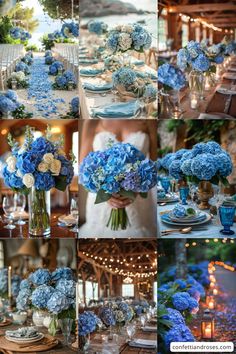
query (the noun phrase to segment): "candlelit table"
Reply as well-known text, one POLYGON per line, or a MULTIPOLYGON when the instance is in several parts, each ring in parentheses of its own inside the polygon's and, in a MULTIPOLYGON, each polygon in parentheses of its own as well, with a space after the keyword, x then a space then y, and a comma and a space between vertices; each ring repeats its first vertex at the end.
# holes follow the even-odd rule
MULTIPOLYGON (((98 333, 94 333, 91 337, 91 342, 90 347, 87 354, 93 354, 97 352, 101 353, 102 349, 106 349, 108 353, 116 353, 129 354, 133 353, 140 354, 151 353, 155 353, 158 351, 155 349, 145 349, 134 347, 129 346, 126 335, 122 333, 121 335, 115 335, 112 340, 104 341, 104 336, 108 336, 108 331, 103 331, 98 333)), ((134 336, 135 339, 141 339, 152 340, 157 342, 157 334, 149 332, 144 332, 140 329, 138 329, 134 336)))
MULTIPOLYGON (((51 215, 51 234, 47 236, 43 236, 49 238, 77 238, 79 234, 70 231, 70 228, 66 227, 61 227, 57 225, 58 219, 59 216, 63 214, 55 213, 51 215)), ((33 236, 29 235, 28 228, 28 223, 22 226, 16 225, 15 224, 16 228, 12 230, 9 230, 3 227, 7 224, 3 223, 0 219, 0 234, 1 238, 28 238, 33 236)))
MULTIPOLYGON (((173 226, 166 223, 162 222, 161 217, 161 215, 168 211, 172 210, 177 203, 171 203, 163 206, 159 205, 158 204, 157 211, 159 237, 166 238, 184 237, 187 238, 222 238, 226 237, 219 232, 224 228, 221 224, 217 225, 216 224, 215 220, 210 220, 210 221, 200 225, 193 226, 193 228, 190 232, 186 234, 182 234, 178 231, 174 232, 171 233, 166 236, 161 236, 161 232, 165 231, 166 230, 176 230, 185 228, 189 226, 190 225, 177 226, 173 226)), ((236 223, 234 223, 234 225, 230 228, 235 231, 235 237, 236 235, 236 223)), ((206 212, 210 212, 207 209, 206 212)))

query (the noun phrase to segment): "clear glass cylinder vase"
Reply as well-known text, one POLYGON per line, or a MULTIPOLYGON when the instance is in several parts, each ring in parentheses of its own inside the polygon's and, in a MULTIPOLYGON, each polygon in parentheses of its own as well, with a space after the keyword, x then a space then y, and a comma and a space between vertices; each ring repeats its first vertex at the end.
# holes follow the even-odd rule
POLYGON ((176 119, 180 118, 182 114, 182 111, 180 105, 180 94, 178 90, 172 90, 168 91, 164 91, 160 92, 159 98, 158 101, 158 118, 161 119, 172 119, 170 118, 176 119))
POLYGON ((194 70, 192 70, 189 74, 189 85, 191 93, 197 93, 200 97, 202 100, 204 96, 205 82, 205 78, 204 73, 194 70))
POLYGON ((29 233, 34 236, 44 236, 50 234, 50 191, 44 191, 38 190, 32 187, 29 194, 28 198, 29 212, 29 233))

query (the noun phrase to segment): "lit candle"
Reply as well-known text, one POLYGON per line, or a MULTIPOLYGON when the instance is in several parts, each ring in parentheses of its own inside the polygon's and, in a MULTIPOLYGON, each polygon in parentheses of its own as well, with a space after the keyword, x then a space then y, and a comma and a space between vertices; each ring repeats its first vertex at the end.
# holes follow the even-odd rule
POLYGON ((209 309, 213 310, 214 308, 214 301, 210 301, 208 306, 209 308, 209 309))
POLYGON ((76 287, 76 320, 78 320, 79 316, 79 285, 77 282, 76 287))
POLYGON ((8 268, 8 296, 10 299, 12 294, 11 283, 11 277, 12 269, 10 265, 8 268))
POLYGON ((213 293, 214 295, 218 295, 218 290, 217 289, 213 289, 213 293))
POLYGON ((206 327, 205 330, 205 338, 211 338, 211 328, 206 327))
POLYGON ((190 100, 191 105, 191 109, 197 109, 198 107, 198 99, 196 95, 192 95, 191 98, 191 102, 190 100))

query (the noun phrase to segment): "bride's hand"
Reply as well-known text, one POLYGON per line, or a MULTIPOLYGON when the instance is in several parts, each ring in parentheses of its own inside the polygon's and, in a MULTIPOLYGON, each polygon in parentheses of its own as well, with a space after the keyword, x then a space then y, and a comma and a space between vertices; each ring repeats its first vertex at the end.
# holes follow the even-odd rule
POLYGON ((133 200, 125 197, 123 197, 118 194, 113 194, 111 198, 108 200, 108 204, 113 208, 117 209, 122 208, 124 208, 128 206, 133 203, 133 200))

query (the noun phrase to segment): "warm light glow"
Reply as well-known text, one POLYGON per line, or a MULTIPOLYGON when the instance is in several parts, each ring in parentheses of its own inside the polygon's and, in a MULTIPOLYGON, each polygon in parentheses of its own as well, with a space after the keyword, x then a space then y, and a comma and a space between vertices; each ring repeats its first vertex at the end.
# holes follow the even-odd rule
POLYGON ((52 127, 51 129, 51 133, 56 134, 62 133, 61 132, 61 128, 59 127, 52 127))
POLYGON ((214 295, 218 295, 218 290, 217 289, 213 289, 213 293, 214 295))
POLYGON ((1 135, 6 135, 8 132, 8 130, 6 129, 2 129, 1 131, 1 135))

